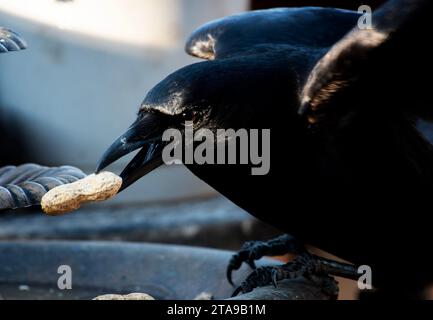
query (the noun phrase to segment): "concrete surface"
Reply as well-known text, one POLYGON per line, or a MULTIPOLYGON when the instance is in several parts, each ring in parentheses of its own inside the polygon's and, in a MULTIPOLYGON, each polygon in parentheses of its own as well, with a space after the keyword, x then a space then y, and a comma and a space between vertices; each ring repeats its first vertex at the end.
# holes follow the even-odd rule
POLYGON ((97 204, 86 206, 75 212, 61 216, 48 216, 42 213, 39 208, 28 210, 16 210, 0 213, 0 240, 23 239, 48 239, 111 240, 138 241, 166 243, 186 244, 238 250, 245 241, 254 239, 258 240, 269 239, 279 234, 276 230, 260 222, 225 198, 219 196, 196 200, 192 200, 180 202, 113 206, 102 204, 97 204))

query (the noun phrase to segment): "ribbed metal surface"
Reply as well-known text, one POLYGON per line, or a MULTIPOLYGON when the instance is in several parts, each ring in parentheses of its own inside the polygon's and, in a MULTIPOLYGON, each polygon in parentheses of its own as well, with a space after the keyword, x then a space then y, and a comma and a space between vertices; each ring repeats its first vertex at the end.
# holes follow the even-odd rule
POLYGON ((46 167, 35 164, 25 164, 18 166, 10 166, 0 167, 0 210, 21 208, 39 204, 42 197, 47 191, 57 186, 74 182, 87 176, 79 169, 71 166, 51 167, 46 167))
POLYGON ((0 53, 8 52, 13 51, 17 51, 21 50, 26 49, 27 46, 24 40, 16 33, 11 30, 8 29, 3 27, 0 27, 0 53))

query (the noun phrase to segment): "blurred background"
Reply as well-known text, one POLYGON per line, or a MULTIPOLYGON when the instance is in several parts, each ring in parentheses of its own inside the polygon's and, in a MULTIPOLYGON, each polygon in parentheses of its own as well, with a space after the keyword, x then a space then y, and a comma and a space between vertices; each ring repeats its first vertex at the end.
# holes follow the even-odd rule
MULTIPOLYGON (((247 10, 286 6, 304 6, 309 5, 343 7, 356 10, 364 1, 252 0, 49 0, 0 0, 0 24, 16 31, 27 41, 28 49, 18 53, 0 55, 0 166, 32 162, 52 166, 68 164, 80 168, 88 174, 93 171, 99 158, 110 143, 134 121, 139 105, 149 89, 170 73, 183 66, 198 61, 184 53, 184 41, 193 30, 208 21, 247 10)), ((224 198, 181 166, 172 166, 157 169, 114 199, 102 204, 87 206, 76 213, 58 218, 45 217, 36 208, 0 213, 0 239, 98 239, 176 243, 238 250, 245 240, 270 238, 280 233, 259 222, 224 198)), ((118 173, 127 164, 128 157, 109 169, 118 173)), ((343 290, 344 298, 354 297, 354 286, 343 290)), ((367 1, 373 8, 384 1, 367 1)))

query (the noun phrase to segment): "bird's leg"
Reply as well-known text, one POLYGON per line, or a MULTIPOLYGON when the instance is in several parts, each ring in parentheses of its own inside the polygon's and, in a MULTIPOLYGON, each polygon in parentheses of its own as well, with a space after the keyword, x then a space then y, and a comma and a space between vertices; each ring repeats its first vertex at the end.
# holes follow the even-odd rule
POLYGON ((274 239, 265 242, 261 241, 249 241, 245 243, 239 252, 233 255, 227 268, 227 277, 229 282, 233 285, 232 278, 232 271, 240 268, 243 262, 246 262, 251 268, 256 269, 254 261, 266 256, 274 256, 288 254, 286 253, 299 254, 307 251, 304 246, 293 237, 287 234, 285 234, 274 239))
POLYGON ((305 251, 299 255, 291 262, 278 266, 267 266, 258 268, 252 272, 240 286, 234 291, 233 296, 235 296, 241 292, 246 293, 252 291, 254 288, 271 284, 277 287, 277 282, 286 279, 294 279, 304 277, 316 281, 321 281, 320 285, 325 292, 332 297, 336 298, 338 294, 338 287, 336 282, 330 275, 340 276, 356 280, 359 276, 356 266, 331 260, 311 254, 305 251))

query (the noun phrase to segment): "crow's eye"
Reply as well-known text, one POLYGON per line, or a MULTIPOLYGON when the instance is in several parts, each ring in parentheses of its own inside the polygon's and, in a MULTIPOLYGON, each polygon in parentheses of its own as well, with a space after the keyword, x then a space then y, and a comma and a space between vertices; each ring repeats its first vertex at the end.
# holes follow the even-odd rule
POLYGON ((182 118, 183 116, 184 121, 191 121, 195 122, 197 120, 198 112, 193 110, 189 110, 182 113, 182 118))

